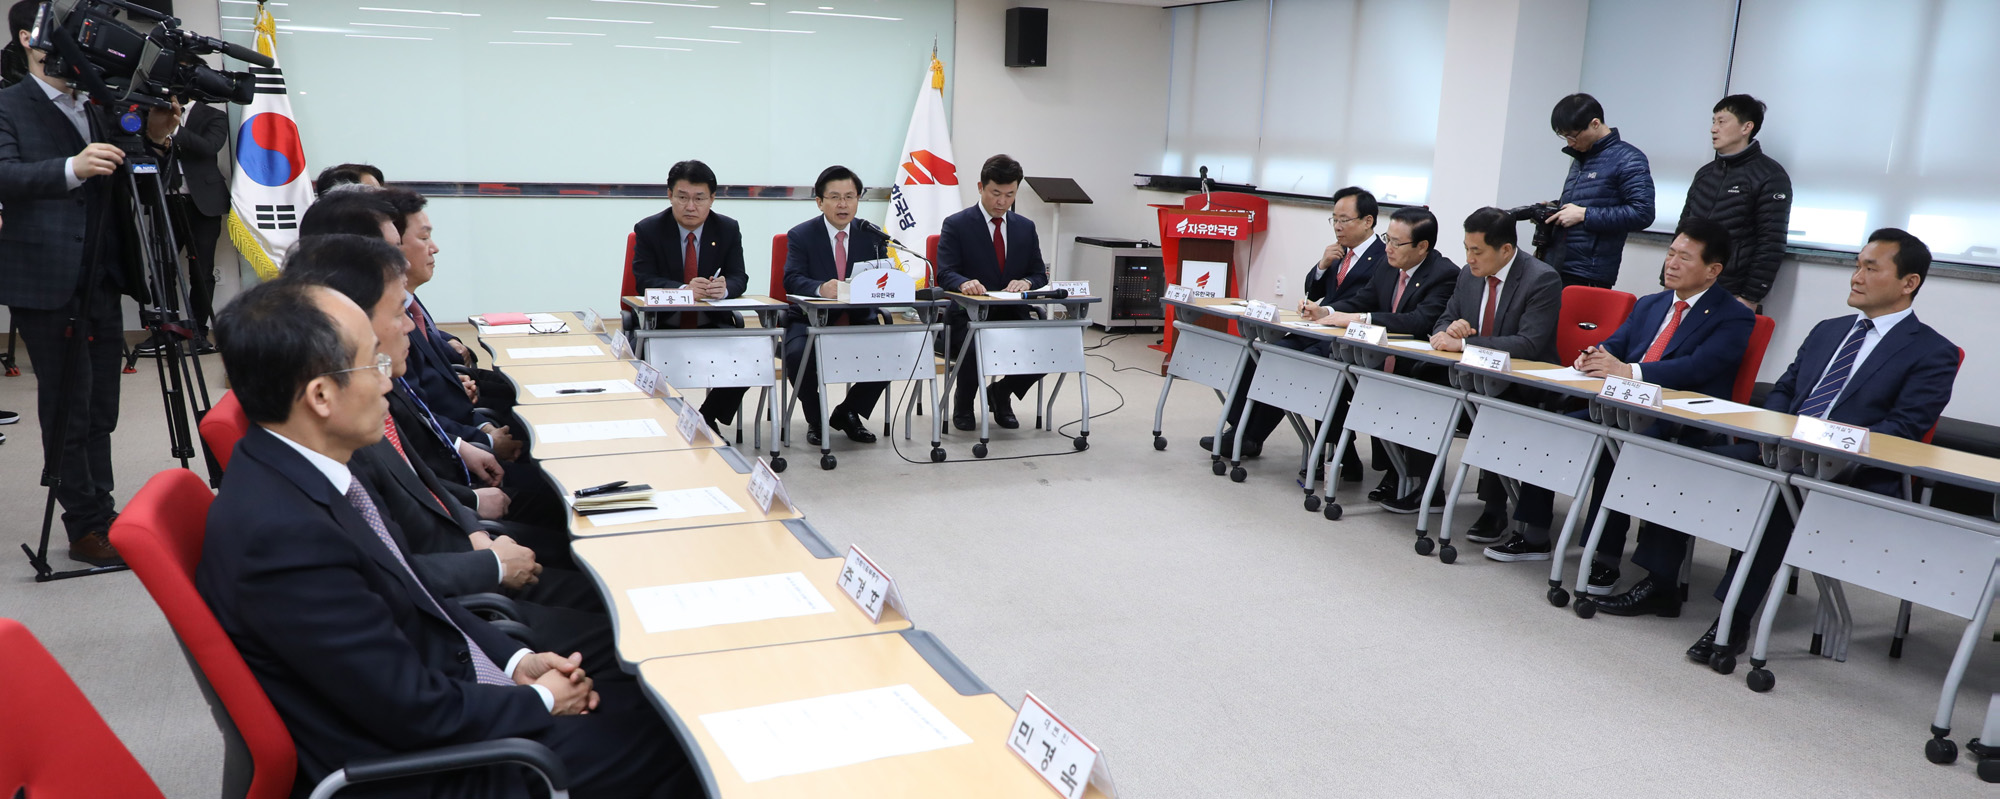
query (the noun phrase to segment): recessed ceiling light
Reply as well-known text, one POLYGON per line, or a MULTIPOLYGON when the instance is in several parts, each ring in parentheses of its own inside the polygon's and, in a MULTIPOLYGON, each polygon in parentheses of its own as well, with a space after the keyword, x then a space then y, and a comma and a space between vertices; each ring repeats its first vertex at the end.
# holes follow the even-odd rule
POLYGON ((694 3, 670 2, 662 2, 658 0, 593 0, 593 2, 636 4, 656 6, 693 8, 712 9, 719 7, 715 5, 694 3))
POLYGON ((436 30, 451 30, 447 27, 437 26, 403 25, 398 24, 378 23, 352 22, 347 24, 351 26, 364 27, 373 27, 407 29, 436 30))
POLYGON ((379 7, 359 7, 358 10, 369 11, 424 14, 469 17, 477 17, 481 14, 452 11, 441 11, 418 9, 379 7))
POLYGON ((546 46, 570 46, 574 43, 568 42, 532 42, 510 41, 489 41, 489 44, 500 45, 546 46))
POLYGON ((387 39, 406 40, 431 41, 434 39, 427 37, 393 36, 385 35, 356 34, 346 34, 346 37, 351 38, 387 39))
POLYGON ((619 44, 614 46, 615 48, 636 49, 642 49, 668 51, 693 52, 692 48, 663 47, 655 46, 619 44))

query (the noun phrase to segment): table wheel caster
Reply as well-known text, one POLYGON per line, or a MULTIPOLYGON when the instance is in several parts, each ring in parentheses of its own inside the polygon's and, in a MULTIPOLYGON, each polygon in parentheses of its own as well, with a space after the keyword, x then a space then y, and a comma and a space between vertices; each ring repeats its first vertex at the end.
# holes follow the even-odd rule
POLYGON ((1946 765, 1956 762, 1957 757, 1957 745, 1946 736, 1950 731, 1932 727, 1934 737, 1927 741, 1924 748, 1926 759, 1935 764, 1946 765))
POLYGON ((1323 506, 1322 513, 1325 519, 1332 521, 1336 521, 1340 519, 1342 515, 1342 507, 1337 503, 1329 501, 1323 506))
POLYGON ((1307 512, 1317 512, 1321 509, 1322 499, 1317 494, 1308 494, 1304 499, 1304 507, 1307 512))
POLYGON ((1732 673, 1736 665, 1736 659, 1734 655, 1718 651, 1711 655, 1709 666, 1715 673, 1726 675, 1732 673))
POLYGON ((988 453, 988 447, 985 442, 974 444, 972 451, 975 458, 985 458, 988 453))
POLYGON ((1435 541, 1427 537, 1421 537, 1415 540, 1414 546, 1415 552, 1421 556, 1427 556, 1431 555, 1435 548, 1435 541))
POLYGON ((837 460, 835 456, 829 453, 821 456, 820 463, 822 470, 832 470, 836 468, 837 464, 837 460))
POLYGON ((1598 608, 1597 603, 1593 600, 1587 597, 1578 597, 1575 602, 1572 609, 1579 619, 1588 619, 1593 618, 1598 608))
POLYGON ((1448 565, 1454 563, 1456 558, 1456 551, 1455 547, 1448 543, 1441 543, 1438 550, 1438 556, 1441 563, 1448 565))
POLYGON ((1086 437, 1080 436, 1073 440, 1073 446, 1076 451, 1086 451, 1089 447, 1089 443, 1086 437))
POLYGON ((1239 465, 1232 468, 1229 474, 1229 479, 1233 482, 1239 483, 1244 482, 1247 477, 1247 470, 1243 467, 1239 465))
POLYGON ((1157 451, 1164 451, 1167 447, 1167 440, 1162 436, 1155 434, 1153 438, 1153 448, 1157 451))
POLYGON ((1761 664, 1753 663, 1753 668, 1746 676, 1746 684, 1749 689, 1757 693, 1769 692, 1774 686, 1775 680, 1773 673, 1766 669, 1762 668, 1761 664))
POLYGON ((930 458, 933 463, 942 462, 946 460, 946 452, 941 446, 934 446, 930 452, 930 458))
POLYGON ((1553 606, 1559 608, 1565 607, 1569 604, 1570 596, 1566 590, 1558 586, 1551 586, 1548 590, 1546 597, 1549 603, 1553 606))
POLYGON ((770 463, 771 468, 774 473, 781 473, 785 471, 788 465, 787 461, 783 456, 779 456, 772 459, 770 463))
POLYGON ((1221 476, 1225 474, 1228 468, 1225 462, 1219 458, 1212 459, 1212 473, 1217 476, 1221 476))

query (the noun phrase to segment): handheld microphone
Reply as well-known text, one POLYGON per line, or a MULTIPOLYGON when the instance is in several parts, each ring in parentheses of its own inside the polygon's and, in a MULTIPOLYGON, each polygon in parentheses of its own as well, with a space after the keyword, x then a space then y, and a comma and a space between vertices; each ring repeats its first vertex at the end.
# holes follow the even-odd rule
POLYGON ((1020 297, 1025 300, 1051 299, 1056 300, 1066 299, 1069 295, 1067 289, 1047 289, 1023 292, 1020 297))

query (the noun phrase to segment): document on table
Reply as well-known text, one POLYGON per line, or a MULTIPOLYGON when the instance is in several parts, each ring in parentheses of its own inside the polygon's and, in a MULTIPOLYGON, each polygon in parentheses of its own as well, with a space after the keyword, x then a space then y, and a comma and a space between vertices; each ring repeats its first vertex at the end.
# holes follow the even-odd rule
POLYGON ((1568 381, 1573 381, 1597 379, 1570 366, 1557 369, 1527 370, 1518 370, 1519 373, 1551 380, 1568 381))
POLYGON ((1287 326, 1303 329, 1313 330, 1332 329, 1332 326, 1322 324, 1314 322, 1296 321, 1292 321, 1283 323, 1287 326))
POLYGON ((702 301, 703 304, 722 307, 760 307, 768 304, 759 300, 744 298, 729 298, 731 299, 707 300, 702 301))
POLYGON ((1711 415, 1750 412, 1762 409, 1753 406, 1741 404, 1726 400, 1711 398, 1696 398, 1692 399, 1670 399, 1663 402, 1665 406, 1703 415, 1711 415))
POLYGON ((972 740, 908 684, 701 715, 699 719, 744 782, 757 782, 776 777, 807 773, 884 758, 971 744, 972 740))
POLYGON ((603 352, 598 346, 579 346, 535 347, 509 348, 505 351, 511 359, 534 359, 602 356, 603 352))
POLYGON ((664 429, 657 420, 650 418, 620 420, 547 424, 534 426, 532 430, 534 442, 538 444, 555 443, 567 443, 655 437, 666 436, 664 429))
POLYGON ((478 335, 507 335, 537 333, 564 333, 569 332, 567 325, 556 316, 546 313, 532 313, 526 315, 529 322, 517 324, 487 325, 482 319, 476 324, 478 335))
POLYGON ((717 487, 656 492, 651 496, 655 509, 623 511, 586 516, 595 527, 606 527, 645 522, 681 519, 741 513, 745 510, 717 487))
POLYGON ((802 572, 628 589, 628 595, 646 633, 654 633, 834 612, 834 608, 802 572))
POLYGON ((552 398, 561 396, 640 393, 633 381, 622 379, 605 380, 534 384, 526 386, 532 395, 538 398, 552 398))
POLYGON ((1003 300, 1021 300, 1022 292, 994 291, 987 291, 985 296, 992 299, 1003 300))
POLYGON ((1404 349, 1420 351, 1437 351, 1425 340, 1400 340, 1396 341, 1389 341, 1383 342, 1388 346, 1404 349))

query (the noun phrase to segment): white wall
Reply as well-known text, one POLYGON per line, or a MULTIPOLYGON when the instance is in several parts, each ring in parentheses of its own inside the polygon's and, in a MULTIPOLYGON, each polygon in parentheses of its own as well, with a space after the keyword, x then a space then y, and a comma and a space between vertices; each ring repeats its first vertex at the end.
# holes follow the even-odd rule
MULTIPOLYGON (((978 166, 989 156, 1004 152, 1020 160, 1029 176, 1073 177, 1095 203, 1063 208, 1060 262, 1066 271, 1074 261, 1074 237, 1081 235, 1159 240, 1155 213, 1144 204, 1164 196, 1134 189, 1133 174, 1157 170, 1165 147, 1169 58, 1169 13, 1157 8, 1072 0, 958 0, 952 119, 953 148, 962 174, 973 176, 961 184, 965 205, 976 203, 978 166), (1048 67, 1004 68, 1005 9, 1019 4, 1049 9, 1048 67)), ((1046 258, 1054 259, 1059 245, 1052 233, 1052 208, 1023 186, 1016 210, 1037 222, 1046 258)))

